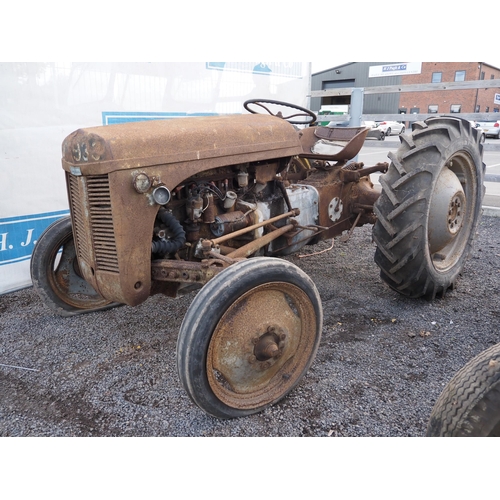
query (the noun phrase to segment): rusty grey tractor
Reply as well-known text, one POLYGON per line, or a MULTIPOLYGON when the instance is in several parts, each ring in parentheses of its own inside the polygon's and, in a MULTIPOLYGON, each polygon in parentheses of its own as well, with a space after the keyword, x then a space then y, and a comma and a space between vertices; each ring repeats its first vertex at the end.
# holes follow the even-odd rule
POLYGON ((376 260, 382 280, 399 293, 416 298, 442 296, 455 283, 469 253, 481 211, 484 171, 481 140, 467 119, 437 116, 414 124, 411 132, 401 135, 398 151, 389 154, 390 161, 367 166, 355 160, 370 129, 363 127, 332 128, 315 126, 316 114, 304 108, 274 100, 252 100, 244 103, 246 113, 129 123, 80 129, 68 136, 62 144, 62 165, 65 173, 71 215, 50 225, 37 242, 31 261, 32 282, 43 300, 56 313, 67 316, 123 305, 136 306, 155 293, 173 297, 197 290, 181 326, 176 346, 179 379, 193 402, 208 414, 223 419, 253 414, 280 400, 298 384, 314 360, 322 332, 322 303, 314 282, 299 268, 283 257, 322 240, 348 236, 358 225, 373 224, 376 260), (381 189, 372 184, 369 174, 379 173, 381 189))

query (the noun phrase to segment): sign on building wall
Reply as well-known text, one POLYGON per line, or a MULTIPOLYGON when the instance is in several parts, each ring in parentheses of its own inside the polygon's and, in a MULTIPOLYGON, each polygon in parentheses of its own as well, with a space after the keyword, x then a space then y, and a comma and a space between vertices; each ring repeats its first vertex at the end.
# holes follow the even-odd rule
POLYGON ((180 119, 191 116, 244 113, 243 102, 248 99, 259 98, 287 101, 308 108, 311 66, 308 62, 273 62, 81 63, 27 63, 0 63, 0 294, 31 285, 30 260, 34 245, 45 229, 53 222, 69 214, 64 172, 61 165, 61 144, 65 137, 79 128, 151 119, 180 119))
POLYGON ((408 63, 398 63, 385 65, 373 66, 369 67, 369 78, 377 77, 400 76, 404 75, 417 74, 421 74, 421 70, 422 62, 410 62, 408 63))
POLYGON ((500 104, 500 94, 496 93, 495 92, 494 100, 494 104, 500 104))

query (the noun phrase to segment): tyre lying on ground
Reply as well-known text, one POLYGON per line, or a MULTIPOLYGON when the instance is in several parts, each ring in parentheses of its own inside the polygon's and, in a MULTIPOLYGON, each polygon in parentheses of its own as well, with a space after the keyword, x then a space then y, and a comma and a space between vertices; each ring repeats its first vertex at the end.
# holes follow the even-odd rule
POLYGON ((449 382, 437 400, 431 414, 427 430, 427 437, 500 437, 500 344, 496 344, 482 352, 466 364, 449 382))

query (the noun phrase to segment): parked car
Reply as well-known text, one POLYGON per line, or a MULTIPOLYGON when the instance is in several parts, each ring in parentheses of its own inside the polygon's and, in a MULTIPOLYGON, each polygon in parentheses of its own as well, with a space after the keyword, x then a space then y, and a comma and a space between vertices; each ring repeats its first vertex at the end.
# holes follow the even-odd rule
POLYGON ((385 132, 377 127, 377 123, 374 121, 362 121, 361 124, 363 126, 369 127, 370 129, 366 137, 369 138, 375 138, 378 140, 385 140, 385 136, 386 136, 385 132))
POLYGON ((477 122, 477 125, 483 130, 486 137, 489 137, 500 138, 500 120, 495 121, 497 122, 477 122))
POLYGON ((402 123, 394 121, 381 121, 383 122, 378 122, 377 127, 378 129, 383 131, 386 136, 403 134, 405 131, 405 125, 402 123))
POLYGON ((470 122, 473 126, 473 127, 477 129, 480 135, 480 143, 484 143, 485 142, 485 138, 486 136, 484 131, 475 120, 470 120, 470 122))
MULTIPOLYGON (((385 140, 386 135, 384 131, 378 128, 375 121, 362 121, 361 126, 369 127, 370 129, 366 137, 367 138, 375 138, 378 140, 385 140)), ((332 121, 327 125, 328 128, 337 127, 349 127, 349 121, 336 122, 332 121)))

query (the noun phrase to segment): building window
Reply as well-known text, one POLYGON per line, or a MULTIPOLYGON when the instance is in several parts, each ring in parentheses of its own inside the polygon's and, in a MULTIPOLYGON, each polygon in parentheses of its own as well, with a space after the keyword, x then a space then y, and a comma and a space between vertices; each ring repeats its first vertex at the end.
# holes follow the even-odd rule
POLYGON ((461 109, 461 105, 457 104, 450 106, 450 112, 453 113, 460 113, 461 109))
POLYGON ((428 108, 428 113, 437 113, 438 111, 438 105, 429 105, 428 108))
POLYGON ((475 109, 475 113, 479 113, 480 111, 480 105, 476 105, 475 109))
POLYGON ((488 113, 489 111, 489 106, 488 106, 485 108, 485 112, 488 113))
POLYGON ((410 113, 413 114, 419 114, 420 112, 420 108, 416 107, 414 107, 412 108, 410 113))
POLYGON ((493 74, 492 74, 490 79, 495 79, 495 75, 493 74))
POLYGON ((399 108, 398 111, 399 114, 406 114, 407 112, 407 108, 403 107, 401 108, 399 108))
POLYGON ((438 83, 442 82, 442 72, 433 72, 432 74, 432 78, 431 82, 434 83, 438 83))
POLYGON ((481 71, 480 80, 484 80, 485 78, 485 72, 483 71, 482 73, 481 71))
POLYGON ((455 81, 457 82, 461 81, 465 81, 465 79, 466 71, 462 70, 463 71, 456 71, 455 74, 455 81))

